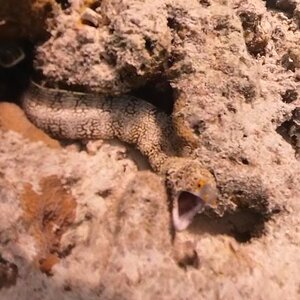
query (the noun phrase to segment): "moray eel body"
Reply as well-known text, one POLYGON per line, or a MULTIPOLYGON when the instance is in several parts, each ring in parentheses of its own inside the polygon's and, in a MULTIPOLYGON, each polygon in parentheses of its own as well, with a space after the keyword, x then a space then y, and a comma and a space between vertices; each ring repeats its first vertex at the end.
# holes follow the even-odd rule
POLYGON ((90 94, 47 88, 31 82, 29 89, 25 92, 22 103, 24 111, 32 123, 55 138, 75 140, 100 139, 110 139, 117 138, 125 142, 135 145, 148 159, 154 171, 166 177, 166 183, 172 203, 172 211, 173 223, 176 230, 183 230, 190 224, 194 216, 208 205, 214 205, 216 198, 216 185, 213 177, 210 172, 203 168, 200 163, 191 159, 177 157, 177 150, 180 146, 176 138, 171 119, 164 113, 157 110, 154 106, 147 102, 131 96, 110 97, 94 94, 90 94))

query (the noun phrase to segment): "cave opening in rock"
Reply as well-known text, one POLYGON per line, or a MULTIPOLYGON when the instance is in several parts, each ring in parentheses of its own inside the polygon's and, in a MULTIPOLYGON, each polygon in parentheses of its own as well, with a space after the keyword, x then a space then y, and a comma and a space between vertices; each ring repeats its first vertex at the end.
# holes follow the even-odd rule
POLYGON ((248 243, 257 238, 261 238, 266 233, 265 225, 270 219, 273 214, 278 213, 278 211, 273 211, 269 214, 264 213, 252 208, 248 207, 243 207, 236 210, 232 212, 229 211, 224 213, 223 217, 211 217, 207 215, 203 214, 196 217, 190 229, 193 232, 201 233, 205 232, 214 235, 225 235, 233 237, 237 242, 242 243, 248 243))
POLYGON ((266 4, 267 9, 275 10, 276 11, 285 13, 288 18, 292 18, 293 16, 294 11, 296 8, 296 2, 292 1, 280 0, 263 0, 267 3, 266 4))
POLYGON ((159 109, 163 111, 169 115, 172 113, 175 100, 175 94, 170 82, 166 79, 160 76, 154 79, 150 80, 144 85, 138 88, 133 90, 130 94, 139 98, 143 99, 152 104, 159 109))
POLYGON ((70 7, 71 5, 68 0, 56 0, 57 3, 60 4, 60 5, 62 9, 66 9, 70 7))
POLYGON ((9 102, 13 102, 17 103, 20 96, 22 94, 28 83, 33 71, 33 45, 30 41, 24 40, 14 41, 14 42, 2 40, 1 45, 0 52, 2 51, 11 52, 11 55, 8 54, 8 61, 10 58, 12 66, 10 67, 6 67, 0 64, 0 98, 4 100, 9 102), (14 65, 13 61, 15 52, 16 59, 19 52, 22 52, 24 57, 14 65))

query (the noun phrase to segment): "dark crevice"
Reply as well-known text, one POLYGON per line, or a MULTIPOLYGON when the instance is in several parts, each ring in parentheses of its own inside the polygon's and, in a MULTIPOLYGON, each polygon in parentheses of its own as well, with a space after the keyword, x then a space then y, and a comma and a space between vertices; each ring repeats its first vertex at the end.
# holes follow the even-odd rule
POLYGON ((16 285, 17 280, 18 276, 18 269, 17 265, 6 260, 0 255, 0 289, 4 288, 8 288, 12 286, 16 285))
POLYGON ((178 266, 183 269, 186 270, 190 267, 197 269, 198 269, 200 265, 200 261, 199 257, 197 253, 198 252, 193 249, 191 249, 181 257, 176 259, 178 266))
MULTIPOLYGON (((237 178, 223 182, 217 179, 218 185, 218 199, 219 205, 217 210, 208 207, 205 212, 195 218, 190 229, 193 233, 201 234, 206 233, 213 235, 227 235, 233 237, 237 241, 242 243, 249 242, 254 238, 262 237, 265 233, 265 225, 275 213, 270 206, 269 194, 267 190, 259 177, 251 176, 247 176, 239 179, 237 178), (234 205, 230 208, 229 202, 234 205)), ((247 160, 243 163, 249 163, 247 160)))
POLYGON ((298 96, 298 92, 296 90, 292 89, 288 89, 284 92, 286 93, 281 94, 281 98, 283 102, 287 103, 291 103, 296 100, 297 100, 298 96))
POLYGON ((104 198, 105 198, 109 197, 112 193, 112 190, 110 189, 105 189, 107 190, 102 190, 97 192, 96 194, 104 198))
POLYGON ((292 18, 294 13, 294 11, 296 8, 296 2, 292 0, 263 0, 266 2, 266 6, 268 9, 276 11, 285 13, 288 18, 292 18))
POLYGON ((92 10, 96 10, 101 7, 102 0, 95 0, 95 1, 89 4, 89 6, 92 10))
POLYGON ((168 17, 167 20, 167 26, 171 29, 175 30, 177 32, 181 30, 182 30, 182 26, 175 17, 168 17))
POLYGON ((81 20, 82 24, 92 27, 97 28, 98 26, 98 24, 96 24, 88 20, 82 18, 81 20))
POLYGON ((267 37, 261 28, 262 15, 257 14, 251 11, 242 11, 239 15, 242 25, 244 33, 244 37, 246 46, 249 53, 255 57, 259 55, 264 56, 266 53, 266 48, 268 43, 268 39, 267 37))
POLYGON ((70 244, 64 247, 64 249, 59 249, 61 250, 57 251, 56 252, 59 258, 65 258, 71 254, 73 249, 74 249, 76 245, 73 243, 71 244, 70 244))
MULTIPOLYGON (((17 103, 21 95, 28 84, 31 75, 33 70, 33 46, 31 42, 25 41, 14 42, 14 46, 11 47, 20 47, 24 51, 25 57, 24 59, 15 65, 9 68, 0 67, 0 101, 4 101, 13 102, 17 103)), ((1 47, 8 45, 9 42, 5 41, 0 41, 1 47)))
POLYGON ((206 125, 204 121, 202 120, 200 120, 197 124, 193 124, 192 129, 195 135, 199 136, 205 131, 206 127, 206 125))
POLYGON ((199 0, 199 4, 206 8, 207 7, 211 6, 211 1, 207 0, 199 0))
POLYGON ((57 3, 60 4, 60 5, 63 10, 66 9, 70 8, 71 4, 68 0, 56 0, 57 3))
POLYGON ((241 162, 245 165, 249 165, 249 162, 247 158, 241 157, 241 162))
POLYGON ((238 242, 242 243, 251 242, 252 239, 261 237, 265 232, 265 223, 270 219, 270 215, 265 215, 251 208, 241 208, 233 212, 227 212, 221 217, 217 218, 215 217, 213 218, 203 214, 196 217, 194 222, 190 229, 191 231, 196 232, 206 232, 212 235, 226 235, 231 236, 238 242))
POLYGON ((148 82, 143 86, 137 89, 133 90, 130 94, 137 97, 145 100, 149 102, 158 108, 158 109, 163 111, 169 115, 172 113, 174 104, 174 93, 170 83, 168 80, 160 77, 155 79, 148 82))
POLYGON ((283 67, 287 70, 294 72, 296 71, 296 69, 300 67, 300 59, 298 53, 292 49, 289 49, 287 53, 284 54, 281 58, 281 63, 283 67))
POLYGON ((154 50, 156 46, 156 42, 151 40, 150 38, 146 37, 144 38, 145 42, 145 48, 151 56, 154 54, 154 50))
POLYGON ((277 127, 276 132, 282 136, 284 140, 290 144, 294 149, 296 158, 300 158, 300 108, 295 108, 292 113, 292 117, 288 120, 284 122, 279 126, 277 127))

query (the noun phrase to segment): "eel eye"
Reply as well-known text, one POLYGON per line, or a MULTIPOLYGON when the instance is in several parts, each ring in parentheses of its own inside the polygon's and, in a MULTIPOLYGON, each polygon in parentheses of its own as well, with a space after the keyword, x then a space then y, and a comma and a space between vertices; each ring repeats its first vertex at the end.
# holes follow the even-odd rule
POLYGON ((205 181, 201 179, 201 181, 200 179, 197 183, 197 188, 199 188, 199 189, 203 187, 205 185, 205 181))

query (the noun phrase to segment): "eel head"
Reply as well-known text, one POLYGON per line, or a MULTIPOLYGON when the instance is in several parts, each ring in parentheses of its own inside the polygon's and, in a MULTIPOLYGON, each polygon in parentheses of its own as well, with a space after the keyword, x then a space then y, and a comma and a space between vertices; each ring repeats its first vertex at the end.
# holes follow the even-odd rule
POLYGON ((215 180, 212 174, 198 162, 187 158, 173 158, 168 161, 165 171, 167 187, 171 198, 172 206, 172 218, 175 229, 179 231, 185 229, 189 226, 196 214, 202 213, 207 206, 214 207, 216 206, 217 194, 217 189, 215 180))

